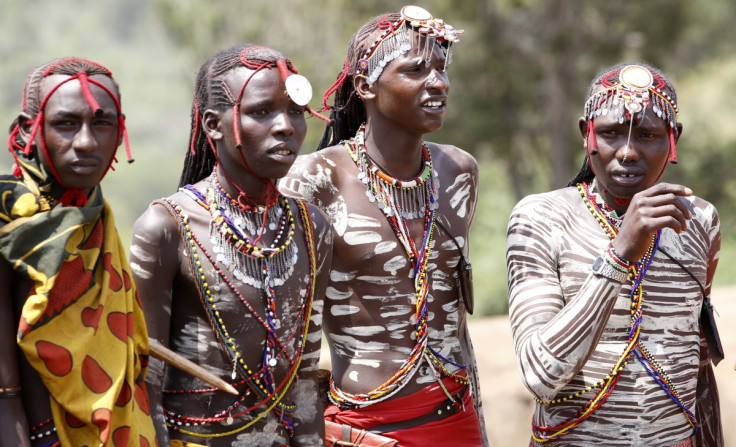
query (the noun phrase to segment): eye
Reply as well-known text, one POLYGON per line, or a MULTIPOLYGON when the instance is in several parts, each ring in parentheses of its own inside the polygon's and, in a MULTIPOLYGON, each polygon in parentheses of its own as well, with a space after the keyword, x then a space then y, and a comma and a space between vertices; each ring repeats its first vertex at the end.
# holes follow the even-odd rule
POLYGON ((295 104, 289 109, 289 113, 297 116, 302 115, 306 112, 306 108, 304 107, 298 106, 295 104))
POLYGON ((116 124, 113 120, 107 119, 98 119, 94 120, 93 125, 97 127, 106 127, 113 126, 116 124))
POLYGON ((51 127, 57 130, 62 132, 67 131, 71 131, 76 130, 78 124, 74 121, 69 119, 63 119, 59 120, 51 121, 51 127))
POLYGON ((244 114, 248 115, 260 117, 267 116, 269 112, 267 109, 263 108, 259 108, 257 109, 249 110, 244 114))

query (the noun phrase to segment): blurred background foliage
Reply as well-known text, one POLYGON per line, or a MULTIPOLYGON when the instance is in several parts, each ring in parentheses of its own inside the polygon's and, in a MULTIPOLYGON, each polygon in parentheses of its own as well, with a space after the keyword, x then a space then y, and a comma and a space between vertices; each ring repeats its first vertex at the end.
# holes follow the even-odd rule
MULTIPOLYGON (((481 181, 480 201, 472 232, 471 255, 475 273, 478 315, 506 313, 505 233, 508 216, 515 203, 524 195, 563 187, 579 167, 584 152, 577 124, 590 80, 603 69, 618 62, 644 60, 664 70, 677 86, 684 133, 678 145, 679 164, 669 167, 664 180, 687 184, 700 196, 714 203, 720 211, 724 241, 716 286, 736 282, 736 228, 732 223, 736 213, 736 124, 733 94, 736 89, 736 57, 732 44, 736 38, 736 3, 728 0, 652 0, 645 2, 618 0, 470 0, 466 1, 424 0, 418 3, 465 33, 450 71, 452 86, 451 101, 443 129, 427 137, 433 141, 454 144, 472 153, 480 163, 481 181)), ((172 193, 177 184, 188 139, 191 101, 196 70, 214 51, 243 41, 271 46, 287 53, 299 71, 311 80, 316 94, 310 105, 316 107, 342 67, 347 43, 353 32, 372 16, 401 9, 402 1, 298 0, 260 1, 228 0, 4 0, 0 5, 0 120, 9 124, 19 111, 24 77, 33 67, 51 58, 72 55, 96 60, 111 68, 121 87, 135 163, 127 166, 121 152, 118 168, 103 181, 106 198, 113 206, 124 243, 129 241, 132 224, 152 200, 172 193)), ((323 122, 311 118, 303 152, 311 152, 322 134, 323 122)), ((5 152, 0 157, 3 172, 10 172, 11 157, 5 152)))

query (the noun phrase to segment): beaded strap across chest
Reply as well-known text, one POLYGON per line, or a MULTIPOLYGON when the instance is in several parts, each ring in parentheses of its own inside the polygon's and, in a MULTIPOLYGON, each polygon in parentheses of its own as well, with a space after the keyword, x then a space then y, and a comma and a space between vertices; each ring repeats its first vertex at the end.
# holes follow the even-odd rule
MULTIPOLYGON (((354 138, 344 144, 359 171, 358 179, 366 185, 366 195, 369 201, 377 204, 389 223, 397 238, 404 248, 412 266, 410 277, 414 280, 416 302, 415 313, 416 322, 414 332, 416 342, 412 350, 397 371, 385 383, 366 393, 349 393, 336 386, 334 377, 330 376, 330 401, 343 408, 364 407, 391 398, 410 382, 422 363, 426 360, 440 385, 442 377, 450 377, 462 384, 469 383, 465 375, 448 371, 444 364, 451 364, 463 372, 467 366, 455 363, 444 357, 429 345, 429 306, 429 278, 427 271, 435 225, 435 211, 438 207, 436 173, 432 168, 431 153, 423 143, 422 169, 418 176, 409 180, 395 179, 379 168, 365 150, 363 125, 354 138), (424 216, 424 228, 420 247, 409 232, 406 220, 424 216)), ((448 398, 453 399, 448 392, 448 398)))
MULTIPOLYGON (((295 409, 295 404, 285 404, 282 400, 296 376, 302 357, 308 331, 313 299, 313 288, 316 272, 316 263, 311 218, 305 201, 296 200, 307 252, 308 268, 304 295, 301 300, 296 315, 278 316, 276 285, 270 260, 280 253, 297 253, 295 247, 291 252, 285 246, 260 249, 251 239, 241 237, 242 232, 235 229, 234 219, 226 213, 220 213, 222 206, 213 201, 212 191, 203 193, 188 185, 183 190, 199 205, 218 218, 212 225, 222 237, 212 236, 214 246, 227 244, 229 252, 223 248, 215 255, 211 254, 190 227, 188 216, 180 205, 168 198, 157 201, 168 209, 176 219, 187 248, 193 276, 197 284, 200 298, 214 333, 233 368, 233 386, 243 390, 235 402, 211 417, 191 417, 164 410, 168 427, 196 437, 219 437, 228 436, 245 430, 274 410, 285 427, 293 434, 293 427, 288 417, 295 409), (261 364, 254 368, 246 364, 241 353, 241 346, 231 335, 220 313, 209 285, 215 279, 206 277, 200 253, 228 288, 230 293, 242 303, 244 310, 258 321, 267 334, 261 364), (265 298, 265 315, 259 314, 227 275, 248 261, 233 261, 234 253, 252 258, 261 264, 261 281, 242 281, 255 288, 261 289, 265 298), (238 428, 220 433, 193 431, 189 428, 218 423, 232 424, 237 417, 247 417, 246 422, 238 428), (272 370, 281 360, 288 365, 287 374, 279 380, 272 370), (281 319, 292 319, 282 336, 277 331, 282 325, 281 319), (257 402, 247 408, 242 408, 248 395, 257 402), (223 263, 223 257, 231 257, 223 263)), ((288 245, 297 245, 292 241, 295 225, 290 211, 280 213, 288 217, 288 245)), ((208 388, 200 390, 168 390, 163 393, 179 394, 183 392, 210 393, 217 390, 208 388)), ((280 240, 284 232, 283 228, 277 232, 276 241, 280 240)), ((281 203, 288 208, 290 200, 283 198, 281 203)), ((292 263, 288 276, 294 271, 292 263)))
MULTIPOLYGON (((574 415, 561 423, 553 426, 542 426, 533 422, 532 436, 535 441, 541 443, 557 439, 570 432, 602 406, 615 388, 632 355, 638 360, 661 388, 680 408, 693 428, 693 434, 697 429, 697 423, 693 414, 683 403, 669 378, 663 369, 642 344, 640 340, 644 293, 642 282, 658 248, 661 230, 658 230, 654 235, 651 245, 640 261, 629 265, 629 279, 632 285, 630 294, 631 304, 631 323, 628 333, 628 341, 623 351, 611 369, 608 375, 593 385, 568 396, 550 401, 543 401, 536 399, 538 403, 545 405, 559 404, 592 392, 596 391, 574 415)), ((622 219, 616 216, 614 211, 607 208, 601 195, 591 191, 588 183, 584 182, 576 186, 586 206, 611 241, 616 238, 622 219)))

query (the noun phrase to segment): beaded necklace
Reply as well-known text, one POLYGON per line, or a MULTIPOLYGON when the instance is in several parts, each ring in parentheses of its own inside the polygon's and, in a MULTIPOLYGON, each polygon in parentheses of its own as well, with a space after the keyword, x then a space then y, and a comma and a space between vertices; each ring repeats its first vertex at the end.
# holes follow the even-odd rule
POLYGON ((345 146, 359 170, 358 178, 367 186, 367 196, 370 201, 378 204, 405 250, 413 268, 409 276, 414 279, 416 303, 415 345, 395 374, 377 388, 366 393, 351 394, 340 389, 335 385, 334 377, 330 376, 330 401, 341 407, 364 407, 390 398, 407 385, 418 370, 423 361, 427 361, 434 375, 450 399, 455 400, 444 387, 441 381, 442 377, 452 377, 457 383, 468 384, 467 377, 447 370, 444 364, 449 363, 464 371, 466 367, 444 358, 428 344, 428 312, 429 283, 427 271, 435 221, 435 210, 439 207, 436 198, 437 191, 436 180, 437 174, 432 168, 431 155, 426 145, 423 143, 422 171, 419 176, 407 181, 396 179, 383 172, 367 153, 364 141, 364 123, 354 138, 346 142, 345 146), (421 248, 417 247, 407 227, 405 219, 414 217, 420 210, 424 216, 424 228, 421 248), (410 211, 402 210, 405 205, 410 211), (415 204, 422 198, 420 205, 415 204))
MULTIPOLYGON (((210 228, 210 237, 217 261, 224 265, 237 279, 256 288, 263 288, 267 286, 280 286, 292 275, 298 256, 298 248, 292 241, 294 233, 294 220, 286 198, 279 194, 273 204, 262 207, 245 206, 234 200, 222 187, 217 178, 216 169, 209 178, 211 186, 206 189, 206 208, 211 213, 210 228), (269 248, 255 246, 267 227, 271 230, 277 230, 269 248), (259 235, 252 239, 249 235, 259 235)), ((199 194, 194 188, 188 188, 192 194, 199 194)))
MULTIPOLYGON (((643 313, 642 305, 644 296, 642 282, 657 250, 661 233, 659 229, 655 234, 648 250, 639 262, 631 263, 629 267, 629 278, 632 284, 630 296, 631 302, 631 324, 628 335, 628 343, 607 376, 593 385, 568 396, 550 401, 535 400, 542 405, 552 405, 562 403, 595 390, 596 394, 591 398, 571 417, 559 424, 552 426, 541 426, 533 422, 532 436, 535 441, 541 443, 556 439, 570 432, 602 406, 613 391, 622 373, 633 354, 668 396, 679 406, 694 429, 693 434, 697 431, 697 423, 693 414, 683 403, 673 385, 661 366, 653 358, 640 342, 641 324, 643 313)), ((586 206, 611 241, 616 237, 623 217, 619 217, 606 205, 602 195, 591 190, 585 181, 576 185, 586 206)))
MULTIPOLYGON (((288 405, 281 402, 295 377, 301 360, 308 330, 313 298, 313 285, 316 273, 316 267, 311 219, 304 201, 297 201, 300 219, 305 232, 304 236, 308 255, 309 272, 306 277, 304 296, 292 325, 285 330, 285 337, 276 333, 280 326, 277 313, 276 296, 272 285, 265 287, 266 301, 266 317, 261 316, 243 296, 189 226, 188 217, 179 205, 169 199, 162 199, 161 203, 173 211, 187 242, 190 263, 199 289, 199 293, 212 327, 225 353, 233 366, 233 381, 240 375, 241 379, 232 385, 248 385, 235 402, 211 417, 189 417, 164 409, 167 425, 173 429, 195 437, 224 437, 243 431, 257 422, 273 410, 290 433, 293 434, 293 426, 287 416, 295 410, 295 405, 288 405), (221 279, 247 310, 266 330, 266 338, 262 365, 255 371, 244 362, 238 345, 231 336, 214 300, 198 252, 203 254, 221 279), (231 425, 237 417, 247 415, 262 407, 266 407, 242 426, 224 433, 208 433, 194 432, 182 427, 188 427, 221 422, 231 425), (281 383, 275 380, 273 370, 280 359, 287 362, 289 368, 281 383), (255 393, 257 402, 244 410, 239 408, 247 396, 255 393), (297 332, 300 327, 302 331, 297 338, 297 332)), ((201 206, 209 211, 210 205, 206 195, 189 186, 182 189, 201 206)), ((217 391, 211 387, 199 390, 185 390, 167 391, 166 394, 205 393, 217 391)), ((288 200, 284 198, 288 214, 288 200)), ((258 256, 265 257, 259 251, 258 256)))

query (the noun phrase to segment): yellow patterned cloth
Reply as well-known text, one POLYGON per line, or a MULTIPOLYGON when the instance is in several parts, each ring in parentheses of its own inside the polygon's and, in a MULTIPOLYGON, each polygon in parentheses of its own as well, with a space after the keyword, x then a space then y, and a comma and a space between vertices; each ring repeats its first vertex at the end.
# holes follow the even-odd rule
POLYGON ((0 230, 0 253, 18 274, 29 279, 32 285, 19 321, 17 342, 31 365, 39 372, 51 396, 51 406, 59 439, 64 446, 153 446, 157 444, 144 380, 148 361, 148 337, 142 311, 123 246, 115 226, 112 211, 103 198, 99 187, 94 190, 83 207, 53 207, 40 195, 37 182, 25 171, 23 181, 7 176, 0 177, 0 221, 5 224, 0 230))

